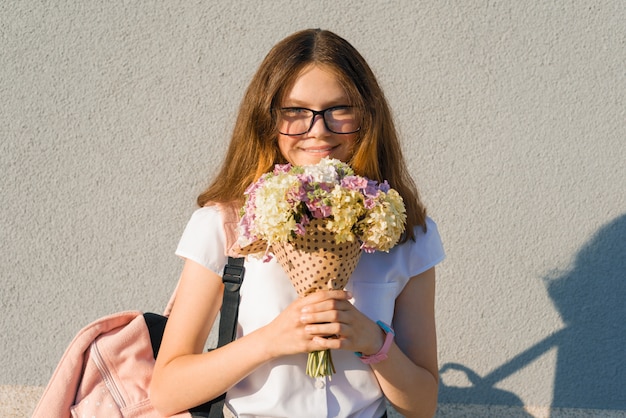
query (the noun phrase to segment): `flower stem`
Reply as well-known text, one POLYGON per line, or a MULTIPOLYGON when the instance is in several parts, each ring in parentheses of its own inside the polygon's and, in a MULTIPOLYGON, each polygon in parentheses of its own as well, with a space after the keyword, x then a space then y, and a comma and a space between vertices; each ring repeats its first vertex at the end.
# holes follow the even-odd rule
POLYGON ((306 371, 306 374, 314 378, 319 377, 331 376, 336 372, 335 369, 331 353, 329 349, 326 350, 310 352, 308 356, 306 371))

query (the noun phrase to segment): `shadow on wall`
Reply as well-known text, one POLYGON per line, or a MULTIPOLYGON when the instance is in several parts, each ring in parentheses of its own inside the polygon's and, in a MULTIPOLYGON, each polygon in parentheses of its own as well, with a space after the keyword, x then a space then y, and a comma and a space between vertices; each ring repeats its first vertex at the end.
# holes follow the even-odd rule
POLYGON ((591 240, 586 243, 577 255, 572 269, 545 278, 547 289, 566 326, 508 361, 482 378, 465 366, 455 363, 447 363, 441 367, 442 382, 439 399, 443 403, 477 404, 523 406, 522 401, 516 394, 493 387, 500 381, 520 370, 552 348, 557 348, 557 359, 552 406, 556 408, 570 408, 626 410, 626 215, 622 215, 599 230, 591 240), (470 388, 446 386, 443 382, 445 378, 444 373, 455 370, 465 373, 472 384, 470 388))

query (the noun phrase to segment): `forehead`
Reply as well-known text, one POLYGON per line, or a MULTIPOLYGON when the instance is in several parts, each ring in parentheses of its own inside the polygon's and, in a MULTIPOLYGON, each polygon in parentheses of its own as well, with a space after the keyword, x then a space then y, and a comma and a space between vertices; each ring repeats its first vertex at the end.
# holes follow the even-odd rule
POLYGON ((305 105, 307 101, 312 104, 345 102, 349 100, 349 95, 344 86, 344 79, 338 74, 337 70, 329 66, 317 64, 309 64, 300 70, 291 84, 285 91, 282 102, 303 102, 305 105))

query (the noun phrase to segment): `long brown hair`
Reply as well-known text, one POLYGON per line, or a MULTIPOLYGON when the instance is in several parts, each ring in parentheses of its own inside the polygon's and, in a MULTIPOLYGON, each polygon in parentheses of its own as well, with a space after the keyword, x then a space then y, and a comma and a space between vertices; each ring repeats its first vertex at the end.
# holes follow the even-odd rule
POLYGON ((354 154, 349 162, 356 174, 380 181, 385 180, 402 195, 407 211, 407 227, 404 239, 414 239, 413 226, 425 226, 426 211, 420 200, 417 189, 406 167, 388 103, 371 69, 359 52, 348 42, 332 32, 318 29, 310 29, 297 32, 282 40, 272 48, 256 72, 242 100, 228 150, 219 172, 208 188, 197 199, 198 206, 203 206, 215 203, 226 203, 242 205, 246 188, 263 174, 271 170, 276 163, 286 163, 278 148, 276 125, 272 109, 279 106, 282 98, 295 81, 302 69, 311 64, 322 65, 335 73, 353 105, 361 111, 363 120, 354 149, 354 154))

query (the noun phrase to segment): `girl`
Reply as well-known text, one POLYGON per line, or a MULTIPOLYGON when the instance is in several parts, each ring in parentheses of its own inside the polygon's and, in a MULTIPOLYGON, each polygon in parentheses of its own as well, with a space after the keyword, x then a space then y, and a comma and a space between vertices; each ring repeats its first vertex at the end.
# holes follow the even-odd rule
POLYGON ((226 411, 240 417, 380 417, 386 414, 385 398, 404 416, 433 416, 437 405, 438 373, 434 310, 435 266, 445 257, 436 225, 426 214, 414 184, 407 171, 386 99, 366 61, 348 42, 333 33, 317 29, 298 32, 278 43, 267 55, 248 87, 241 105, 225 161, 216 179, 198 198, 199 208, 193 215, 175 252, 185 260, 180 285, 155 367, 151 389, 153 404, 166 416, 208 401, 227 390, 226 411), (241 291, 237 340, 210 353, 202 350, 221 305, 222 285, 220 275, 227 260, 222 220, 218 205, 243 206, 245 188, 277 164, 313 165, 325 156, 349 163, 357 174, 381 182, 385 180, 402 195, 407 211, 407 228, 401 242, 389 252, 363 253, 345 291, 320 291, 300 299, 277 261, 246 260, 246 274, 241 291), (336 373, 330 378, 312 378, 305 374, 307 352, 332 348, 336 373))

